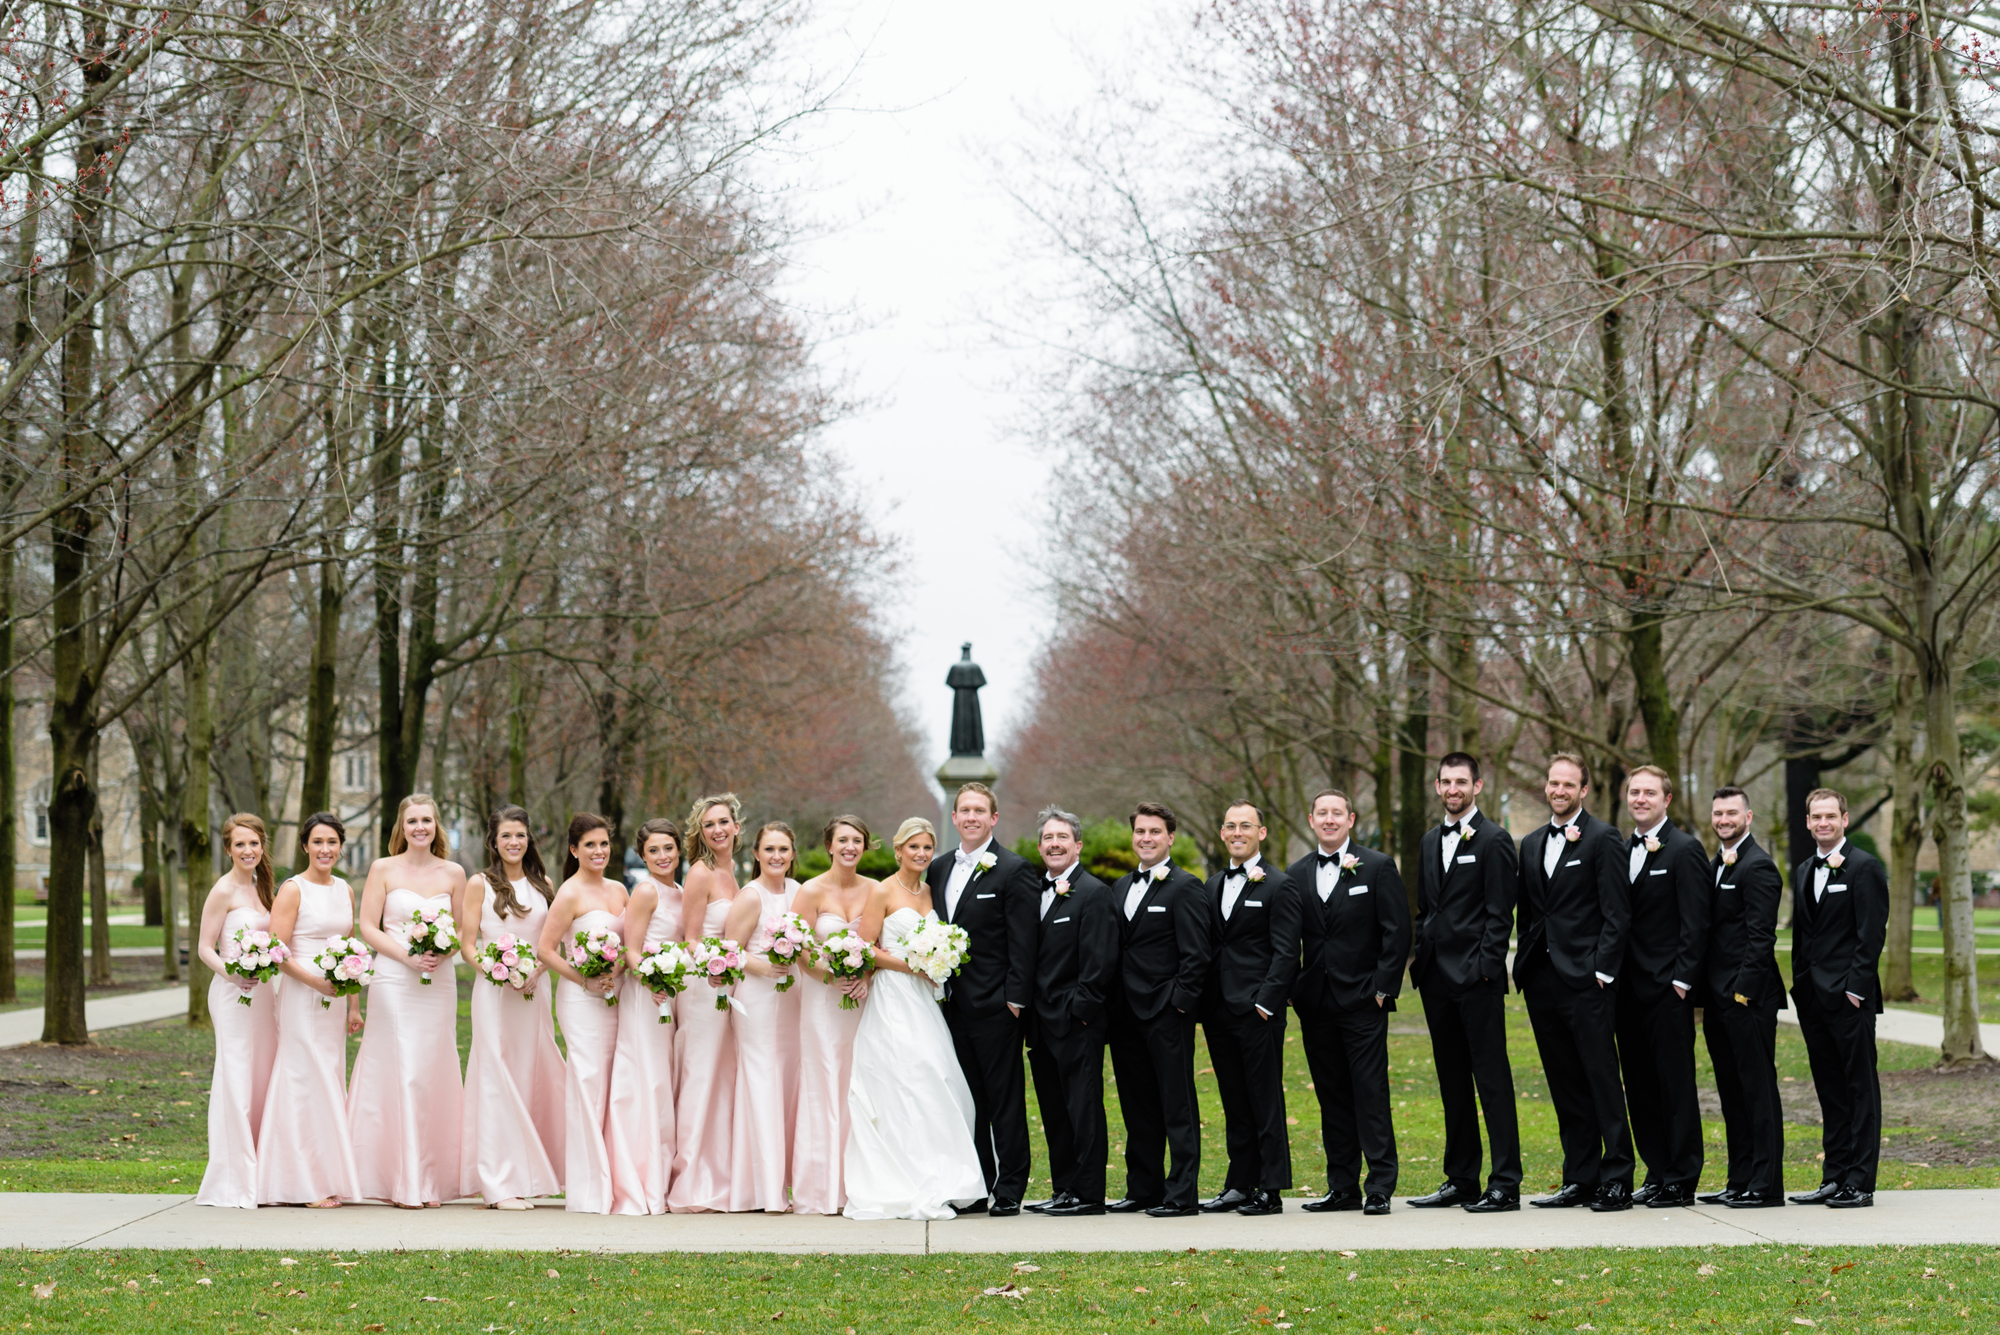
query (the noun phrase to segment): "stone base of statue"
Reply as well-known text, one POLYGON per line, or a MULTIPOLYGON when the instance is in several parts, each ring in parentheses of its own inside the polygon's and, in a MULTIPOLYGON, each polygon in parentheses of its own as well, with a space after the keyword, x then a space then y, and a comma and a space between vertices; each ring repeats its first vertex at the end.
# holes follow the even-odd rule
POLYGON ((998 777, 998 770, 983 756, 952 756, 939 767, 934 775, 944 790, 947 802, 951 801, 961 785, 971 782, 980 782, 991 786, 998 777))

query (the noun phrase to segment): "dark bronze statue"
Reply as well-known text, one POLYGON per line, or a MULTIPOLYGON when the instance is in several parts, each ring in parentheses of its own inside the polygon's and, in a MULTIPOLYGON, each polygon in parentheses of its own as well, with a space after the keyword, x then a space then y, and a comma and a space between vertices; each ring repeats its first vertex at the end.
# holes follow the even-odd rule
POLYGON ((983 672, 971 657, 971 642, 962 644, 962 659, 948 670, 946 684, 955 692, 950 737, 951 756, 983 757, 983 728, 977 692, 986 682, 983 672))

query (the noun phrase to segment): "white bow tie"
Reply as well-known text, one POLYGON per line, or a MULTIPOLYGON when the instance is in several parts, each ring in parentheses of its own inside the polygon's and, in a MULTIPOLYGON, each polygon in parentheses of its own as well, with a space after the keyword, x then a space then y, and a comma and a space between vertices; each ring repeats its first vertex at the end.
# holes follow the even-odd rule
POLYGON ((975 861, 977 856, 962 849, 955 850, 955 857, 957 864, 962 865, 975 861))

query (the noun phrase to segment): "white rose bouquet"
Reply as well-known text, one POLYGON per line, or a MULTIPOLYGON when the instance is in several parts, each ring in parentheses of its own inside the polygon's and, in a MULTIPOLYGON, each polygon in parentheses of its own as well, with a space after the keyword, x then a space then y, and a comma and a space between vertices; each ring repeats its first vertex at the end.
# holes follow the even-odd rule
MULTIPOLYGON (((241 927, 223 944, 221 952, 226 972, 231 975, 249 979, 256 983, 268 983, 280 974, 282 963, 289 958, 290 952, 284 942, 275 938, 266 930, 241 927)), ((249 1007, 253 1004, 252 997, 246 993, 236 997, 238 1004, 249 1007)))

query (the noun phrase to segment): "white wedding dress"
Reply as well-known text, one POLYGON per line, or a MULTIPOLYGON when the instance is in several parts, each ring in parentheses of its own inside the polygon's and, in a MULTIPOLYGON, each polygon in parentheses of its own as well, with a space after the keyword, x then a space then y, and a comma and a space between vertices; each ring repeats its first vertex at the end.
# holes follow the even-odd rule
MULTIPOLYGON (((985 1197, 986 1187, 973 1142, 974 1105, 932 983, 920 976, 882 969, 872 975, 856 1037, 848 1096, 851 1127, 844 1154, 847 1217, 860 1220, 891 1219, 943 1220, 956 1217, 954 1206, 969 1205, 985 1197)), ((906 941, 924 919, 907 906, 885 919, 880 946, 901 959, 906 941)))

